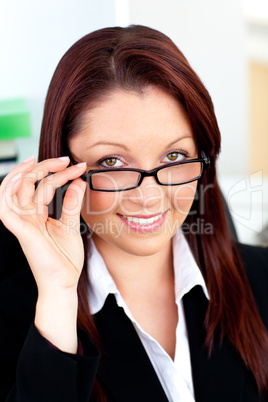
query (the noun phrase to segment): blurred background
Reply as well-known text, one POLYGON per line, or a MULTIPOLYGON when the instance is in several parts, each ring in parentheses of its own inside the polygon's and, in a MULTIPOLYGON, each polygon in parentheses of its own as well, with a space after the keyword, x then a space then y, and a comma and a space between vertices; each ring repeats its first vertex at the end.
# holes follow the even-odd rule
POLYGON ((218 163, 219 182, 230 210, 239 240, 244 243, 268 245, 268 4, 267 0, 168 0, 164 2, 159 0, 48 0, 0 0, 0 176, 6 173, 15 164, 32 155, 38 155, 38 143, 44 103, 47 89, 54 70, 61 57, 74 42, 87 33, 106 26, 141 24, 155 28, 167 34, 180 48, 211 94, 222 137, 222 151, 218 163), (13 124, 13 132, 7 135, 4 128, 13 124))

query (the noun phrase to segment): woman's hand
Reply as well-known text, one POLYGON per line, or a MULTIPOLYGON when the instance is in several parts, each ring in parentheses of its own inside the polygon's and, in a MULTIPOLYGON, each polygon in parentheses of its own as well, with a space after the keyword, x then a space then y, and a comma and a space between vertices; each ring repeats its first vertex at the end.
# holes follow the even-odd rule
POLYGON ((42 334, 59 347, 68 351, 73 351, 76 347, 75 329, 77 310, 77 286, 84 260, 84 254, 83 245, 80 233, 80 212, 86 185, 79 177, 86 170, 86 163, 68 167, 69 157, 45 160, 35 165, 35 158, 30 158, 13 169, 5 178, 0 187, 0 218, 8 229, 17 237, 26 256, 36 281, 38 289, 38 298, 35 323, 42 334), (53 199, 56 189, 71 180, 63 201, 62 214, 59 220, 48 217, 48 205, 53 199), (72 337, 71 344, 67 341, 66 347, 62 345, 57 329, 63 326, 67 330, 72 328, 72 337), (35 183, 40 181, 36 189, 35 183), (52 327, 56 327, 56 333, 52 327))

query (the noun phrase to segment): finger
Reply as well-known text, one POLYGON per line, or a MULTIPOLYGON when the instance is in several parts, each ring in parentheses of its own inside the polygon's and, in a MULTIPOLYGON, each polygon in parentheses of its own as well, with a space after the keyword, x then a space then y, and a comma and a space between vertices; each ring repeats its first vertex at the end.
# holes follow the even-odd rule
POLYGON ((11 178, 7 183, 5 187, 5 191, 0 200, 0 219, 4 224, 14 235, 18 237, 23 231, 24 224, 20 218, 23 211, 20 208, 17 201, 16 192, 22 184, 22 175, 23 174, 19 173, 11 178))
POLYGON ((0 209, 1 211, 0 216, 5 217, 5 214, 11 211, 15 212, 19 216, 27 216, 36 214, 36 208, 34 204, 32 204, 26 207, 22 207, 19 202, 17 194, 23 184, 23 174, 21 173, 16 174, 11 180, 9 180, 2 195, 0 199, 0 209))
POLYGON ((65 168, 70 162, 70 160, 68 156, 62 156, 64 157, 46 159, 40 162, 36 165, 32 171, 36 176, 37 180, 40 180, 47 176, 50 172, 57 172, 65 168))
POLYGON ((36 188, 35 184, 38 180, 42 180, 45 177, 50 173, 58 172, 66 168, 69 163, 69 157, 62 157, 58 158, 54 158, 42 161, 34 166, 31 171, 23 176, 23 184, 17 194, 18 199, 21 206, 26 206, 32 203, 36 188))
POLYGON ((84 196, 87 184, 80 178, 73 181, 70 185, 67 190, 63 201, 62 214, 60 220, 63 223, 68 226, 75 228, 77 232, 79 232, 80 216, 81 209, 84 196))
POLYGON ((1 188, 2 192, 1 191, 0 204, 0 216, 4 216, 6 212, 13 209, 14 200, 16 199, 16 195, 15 194, 17 190, 18 190, 22 183, 22 173, 17 173, 17 174, 9 179, 6 183, 4 188, 1 188))
POLYGON ((41 205, 48 205, 52 200, 54 196, 56 189, 62 186, 68 182, 68 181, 76 179, 82 175, 86 169, 86 163, 83 163, 71 166, 62 171, 46 177, 39 184, 35 192, 33 199, 34 203, 41 205))

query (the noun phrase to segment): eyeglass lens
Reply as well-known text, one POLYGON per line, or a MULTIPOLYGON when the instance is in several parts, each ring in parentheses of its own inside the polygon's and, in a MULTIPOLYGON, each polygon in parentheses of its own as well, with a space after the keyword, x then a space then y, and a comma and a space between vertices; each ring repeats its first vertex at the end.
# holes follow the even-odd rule
POLYGON ((175 166, 168 167, 163 169, 158 172, 158 180, 163 184, 171 184, 169 185, 183 183, 195 179, 193 178, 200 177, 202 164, 199 162, 190 162, 192 163, 183 164, 175 166))
POLYGON ((131 188, 136 186, 140 178, 140 173, 133 171, 129 171, 114 171, 94 173, 91 178, 92 185, 95 189, 106 190, 115 190, 131 188))

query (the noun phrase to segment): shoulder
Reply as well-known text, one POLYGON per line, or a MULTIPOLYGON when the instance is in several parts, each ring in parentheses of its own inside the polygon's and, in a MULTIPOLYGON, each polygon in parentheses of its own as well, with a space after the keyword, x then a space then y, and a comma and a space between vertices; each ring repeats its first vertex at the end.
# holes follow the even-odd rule
POLYGON ((37 296, 37 289, 35 281, 27 260, 17 239, 0 221, 0 300, 1 312, 12 321, 20 322, 21 325, 24 326, 24 317, 28 316, 29 320, 26 322, 30 323, 33 317, 37 296))
MULTIPOLYGON (((19 299, 22 295, 25 299, 31 293, 36 294, 36 284, 31 270, 18 240, 0 221, 0 294, 0 303, 3 308, 2 300, 4 299, 12 305, 16 302, 20 304, 19 299)), ((3 304, 7 306, 7 303, 3 304)))
POLYGON ((268 328, 268 247, 255 246, 238 243, 236 243, 237 249, 240 256, 248 279, 255 299, 261 315, 268 328))
POLYGON ((9 358, 10 353, 14 356, 19 353, 34 318, 37 295, 37 289, 35 281, 26 258, 16 237, 9 231, 8 231, 0 220, 0 316, 1 338, 3 341, 0 346, 2 358, 9 358))
POLYGON ((15 236, 5 227, 0 220, 0 281, 1 281, 10 276, 16 272, 24 268, 28 267, 28 263, 26 258, 22 250, 19 242, 15 236))
MULTIPOLYGON (((12 276, 16 272, 24 268, 28 267, 27 260, 22 250, 19 242, 17 238, 6 228, 0 219, 0 282, 8 277, 12 276)), ((4 178, 5 177, 0 177, 0 186, 4 178)))
POLYGON ((268 247, 255 246, 239 243, 236 244, 240 256, 249 279, 253 281, 253 282, 266 279, 264 286, 268 279, 268 247))

